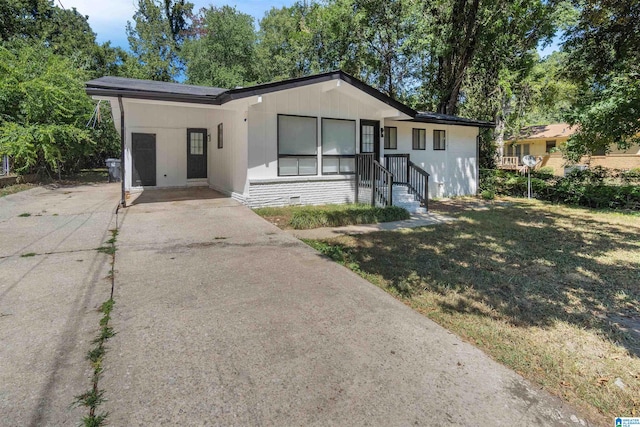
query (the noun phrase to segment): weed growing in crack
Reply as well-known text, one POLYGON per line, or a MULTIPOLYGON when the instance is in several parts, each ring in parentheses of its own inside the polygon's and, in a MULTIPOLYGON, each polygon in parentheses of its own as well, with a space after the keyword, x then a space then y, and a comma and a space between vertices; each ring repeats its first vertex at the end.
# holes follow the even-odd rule
POLYGON ((20 256, 24 258, 27 257, 32 257, 37 255, 37 254, 33 252, 28 252, 30 253, 26 253, 21 255, 20 256))
POLYGON ((18 217, 29 217, 32 215, 29 213, 21 213, 23 214, 19 214, 18 217))
POLYGON ((109 299, 102 304, 99 310, 103 315, 100 321, 100 331, 98 335, 92 342, 95 346, 89 350, 86 357, 90 362, 93 369, 92 382, 92 388, 83 394, 76 396, 75 403, 79 406, 83 406, 89 408, 89 414, 83 418, 83 423, 85 427, 95 427, 103 425, 108 415, 107 412, 97 413, 98 407, 105 401, 104 394, 104 390, 99 390, 98 383, 103 371, 102 361, 106 351, 106 342, 116 334, 109 325, 110 316, 114 303, 113 299, 109 299))
POLYGON ((115 254, 116 248, 113 246, 103 246, 96 249, 98 252, 103 253, 109 255, 111 255, 115 254))
POLYGON ((92 382, 92 388, 86 392, 76 397, 75 403, 79 406, 83 406, 89 408, 89 414, 82 418, 83 423, 85 427, 95 427, 102 426, 106 421, 108 413, 104 412, 100 413, 97 412, 99 406, 105 401, 104 394, 104 390, 99 390, 99 381, 103 371, 103 361, 106 351, 106 342, 115 335, 115 331, 109 325, 112 310, 115 303, 113 299, 114 275, 114 268, 116 248, 115 244, 117 240, 118 230, 114 228, 111 232, 111 238, 104 243, 108 244, 97 249, 100 252, 111 255, 111 268, 109 273, 109 277, 112 285, 110 298, 102 304, 99 310, 103 315, 99 322, 100 328, 98 335, 92 342, 95 346, 87 352, 87 357, 93 369, 92 382))

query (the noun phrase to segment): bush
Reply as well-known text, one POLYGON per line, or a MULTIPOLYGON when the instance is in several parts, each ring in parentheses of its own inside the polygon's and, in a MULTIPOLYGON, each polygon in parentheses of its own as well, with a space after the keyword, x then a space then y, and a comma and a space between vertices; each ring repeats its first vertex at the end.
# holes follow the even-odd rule
POLYGON ((495 194, 493 191, 489 190, 483 190, 481 193, 481 197, 486 200, 492 200, 495 198, 495 194))
POLYGON ((321 209, 313 207, 302 207, 294 211, 289 224, 293 229, 308 229, 322 227, 328 227, 385 222, 410 219, 410 215, 406 209, 397 206, 379 207, 373 207, 365 205, 349 205, 348 207, 335 209, 321 209))
POLYGON ((554 169, 551 167, 545 166, 532 172, 532 176, 536 176, 542 179, 546 179, 550 178, 554 176, 554 169))
MULTIPOLYGON (((628 172, 624 174, 619 172, 597 167, 592 169, 573 171, 565 177, 548 176, 544 178, 539 174, 532 174, 531 183, 533 196, 542 200, 594 208, 606 208, 640 210, 640 187, 630 182, 633 178, 628 178, 628 172)), ((484 192, 515 197, 526 197, 528 182, 526 177, 513 172, 498 170, 482 170, 480 175, 481 179, 480 188, 482 197, 484 197, 484 192)))

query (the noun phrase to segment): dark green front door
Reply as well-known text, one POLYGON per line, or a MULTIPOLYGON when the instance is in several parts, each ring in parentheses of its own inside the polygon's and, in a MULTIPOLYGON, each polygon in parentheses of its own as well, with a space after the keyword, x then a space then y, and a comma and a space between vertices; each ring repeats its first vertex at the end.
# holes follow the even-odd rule
POLYGON ((132 133, 132 186, 156 186, 156 134, 132 133))
POLYGON ((187 179, 207 178, 207 129, 187 129, 187 179))

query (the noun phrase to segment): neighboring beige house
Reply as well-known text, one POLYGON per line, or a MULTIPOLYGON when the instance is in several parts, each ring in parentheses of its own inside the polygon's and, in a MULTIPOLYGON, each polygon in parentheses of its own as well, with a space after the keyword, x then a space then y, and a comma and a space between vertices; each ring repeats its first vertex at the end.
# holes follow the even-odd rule
MULTIPOLYGON (((522 129, 519 136, 508 139, 505 143, 503 156, 498 162, 498 168, 505 169, 519 170, 523 167, 522 157, 526 155, 532 155, 540 159, 536 168, 547 167, 553 168, 555 175, 563 176, 567 163, 558 150, 578 129, 565 123, 556 124, 531 126, 522 129)), ((640 145, 635 145, 627 150, 612 149, 608 154, 597 153, 588 157, 583 157, 578 164, 588 167, 600 166, 608 168, 626 170, 640 167, 640 145)))

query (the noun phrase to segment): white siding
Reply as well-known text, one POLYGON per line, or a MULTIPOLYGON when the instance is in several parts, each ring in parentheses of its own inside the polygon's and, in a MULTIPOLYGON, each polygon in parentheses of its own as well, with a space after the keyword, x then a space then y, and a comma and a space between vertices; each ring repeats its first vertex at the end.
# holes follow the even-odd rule
MULTIPOLYGON (((340 87, 336 87, 330 90, 325 89, 338 83, 334 81, 271 93, 262 96, 262 102, 251 106, 248 115, 249 120, 248 135, 249 148, 248 155, 248 178, 250 182, 260 179, 278 179, 277 122, 277 114, 286 114, 318 117, 318 152, 321 152, 321 118, 331 118, 356 120, 356 147, 359 152, 359 129, 360 119, 378 120, 382 123, 385 114, 389 113, 390 107, 343 82, 340 87)), ((320 159, 319 155, 318 160, 318 175, 321 176, 320 159)))
POLYGON ((445 125, 385 120, 385 126, 398 127, 398 150, 387 150, 387 154, 410 154, 411 161, 425 170, 430 174, 429 185, 429 198, 469 195, 476 194, 478 182, 477 157, 477 142, 478 128, 465 126, 445 125), (412 150, 412 132, 413 128, 426 129, 426 150, 412 150), (446 150, 433 150, 433 133, 435 129, 446 131, 446 150))
POLYGON ((246 114, 241 111, 224 110, 219 113, 211 127, 211 138, 209 158, 209 183, 211 187, 228 194, 237 193, 243 194, 245 189, 247 170, 247 125, 245 121, 246 114), (219 123, 223 123, 223 148, 219 149, 217 136, 219 123))
MULTIPOLYGON (((123 100, 125 115, 125 189, 132 190, 131 151, 132 133, 150 133, 156 135, 156 184, 157 188, 170 187, 184 187, 188 185, 187 174, 187 128, 205 128, 211 140, 207 142, 208 162, 208 177, 207 182, 210 186, 229 193, 236 192, 243 193, 245 189, 247 160, 246 141, 246 114, 237 111, 211 107, 199 107, 186 104, 157 103, 146 101, 123 100), (224 122, 224 149, 217 149, 217 124, 224 122)), ((112 106, 118 106, 117 100, 112 102, 112 106)), ((117 112, 119 118, 119 108, 117 112)))

